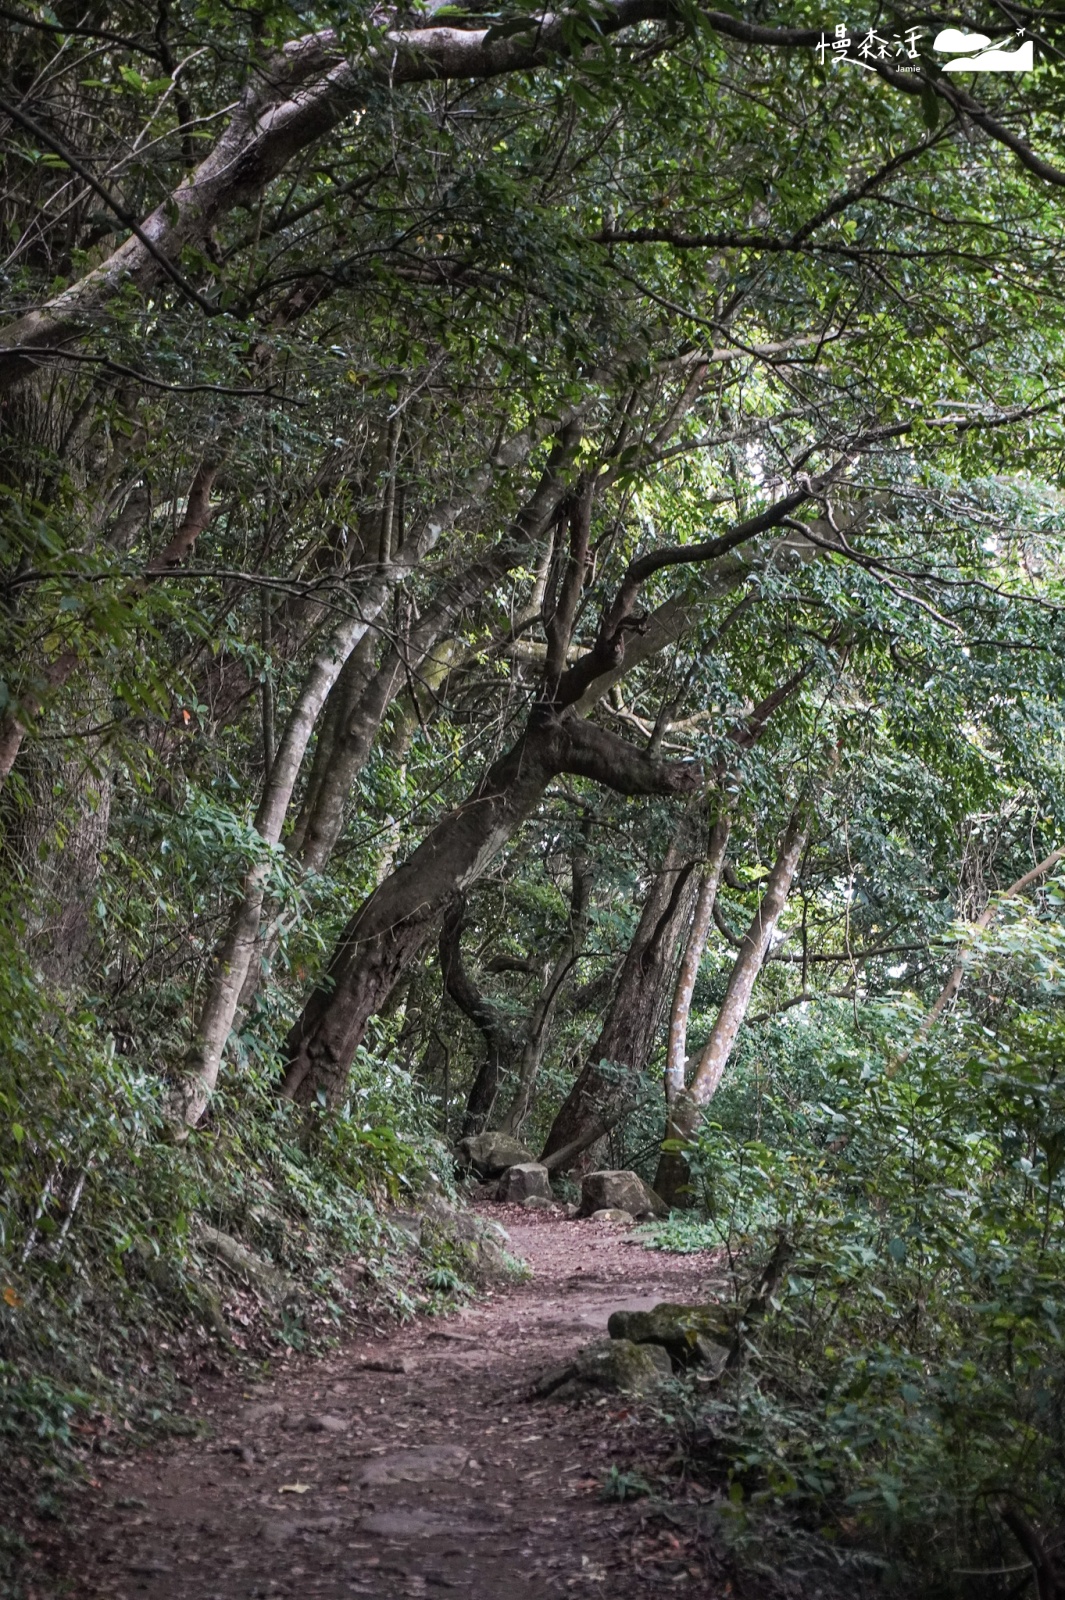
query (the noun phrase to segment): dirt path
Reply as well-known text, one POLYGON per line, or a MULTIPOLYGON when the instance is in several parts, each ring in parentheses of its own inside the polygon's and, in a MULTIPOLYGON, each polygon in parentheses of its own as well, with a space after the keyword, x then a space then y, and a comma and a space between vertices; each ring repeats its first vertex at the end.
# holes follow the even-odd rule
POLYGON ((553 1595, 600 1595, 622 1600, 681 1593, 709 1597, 730 1592, 698 1544, 646 1514, 646 1502, 604 1503, 597 1488, 610 1465, 626 1471, 638 1449, 644 1472, 657 1444, 648 1412, 616 1400, 578 1407, 528 1401, 524 1393, 541 1371, 604 1333, 608 1314, 618 1307, 705 1298, 716 1275, 712 1258, 651 1253, 608 1225, 570 1222, 492 1207, 533 1272, 528 1283, 498 1291, 453 1318, 420 1321, 383 1340, 357 1342, 324 1361, 305 1360, 249 1393, 221 1383, 196 1408, 211 1423, 211 1438, 181 1442, 101 1469, 93 1514, 74 1530, 71 1582, 79 1600, 256 1600, 456 1594, 467 1600, 536 1600, 553 1595))

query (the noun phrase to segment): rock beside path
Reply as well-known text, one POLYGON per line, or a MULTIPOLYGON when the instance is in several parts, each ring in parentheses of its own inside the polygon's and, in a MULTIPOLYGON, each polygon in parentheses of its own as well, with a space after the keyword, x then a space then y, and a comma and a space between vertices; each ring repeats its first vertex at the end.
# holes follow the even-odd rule
POLYGON ((661 1218, 668 1215, 668 1206, 635 1172, 627 1170, 599 1170, 586 1174, 582 1181, 582 1194, 579 1215, 585 1218, 601 1210, 625 1211, 635 1218, 649 1217, 661 1218))
POLYGON ((591 1394, 617 1392, 644 1397, 672 1374, 672 1367, 666 1351, 656 1344, 641 1345, 622 1339, 611 1338, 588 1346, 573 1359, 549 1370, 533 1386, 532 1397, 560 1402, 578 1400, 591 1394))
POLYGON ((612 1340, 644 1346, 655 1346, 667 1353, 674 1366, 682 1368, 698 1364, 719 1372, 731 1355, 734 1330, 726 1308, 716 1304, 690 1305, 664 1302, 647 1311, 617 1310, 608 1319, 608 1332, 612 1340))
POLYGON ((551 1203, 552 1199, 548 1169, 537 1162, 521 1162, 508 1167, 499 1181, 498 1197, 502 1202, 521 1204, 535 1198, 551 1203))
POLYGON ((474 1276, 482 1280, 505 1281, 514 1277, 517 1264, 507 1251, 509 1237, 505 1229, 496 1221, 483 1218, 469 1208, 454 1205, 442 1196, 430 1195, 423 1198, 421 1219, 428 1227, 459 1245, 474 1276))
POLYGON ((488 1179, 498 1177, 511 1167, 520 1164, 535 1164, 535 1156, 517 1140, 503 1133, 490 1131, 461 1140, 456 1148, 459 1159, 462 1164, 473 1169, 481 1179, 488 1179))

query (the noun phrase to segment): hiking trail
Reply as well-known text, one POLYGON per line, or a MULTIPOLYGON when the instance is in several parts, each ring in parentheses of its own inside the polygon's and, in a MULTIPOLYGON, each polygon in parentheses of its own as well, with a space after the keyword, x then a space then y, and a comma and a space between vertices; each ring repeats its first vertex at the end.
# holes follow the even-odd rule
POLYGON ((447 1319, 422 1317, 381 1337, 358 1337, 324 1359, 293 1355, 251 1389, 229 1376, 200 1385, 189 1409, 208 1425, 208 1436, 173 1441, 99 1467, 93 1490, 79 1498, 68 1523, 63 1578, 80 1600, 336 1600, 349 1596, 392 1597, 453 1593, 465 1600, 542 1600, 559 1594, 633 1600, 666 1594, 725 1595, 732 1591, 698 1526, 702 1489, 667 1476, 655 1482, 657 1499, 603 1500, 600 1487, 610 1468, 661 1475, 677 1436, 655 1422, 653 1407, 615 1395, 577 1406, 527 1398, 539 1374, 604 1334, 612 1310, 711 1298, 721 1270, 712 1254, 672 1255, 645 1249, 628 1230, 492 1206, 510 1234, 510 1249, 530 1265, 529 1281, 496 1289, 447 1319))

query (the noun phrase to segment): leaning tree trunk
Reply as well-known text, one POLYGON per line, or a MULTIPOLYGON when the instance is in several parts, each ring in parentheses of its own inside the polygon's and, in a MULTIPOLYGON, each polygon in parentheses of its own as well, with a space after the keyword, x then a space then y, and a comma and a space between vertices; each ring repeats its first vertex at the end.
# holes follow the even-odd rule
MULTIPOLYGON (((322 872, 341 833, 348 792, 369 753, 383 714, 383 706, 375 718, 361 713, 373 683, 377 640, 370 631, 350 654, 327 697, 320 720, 312 766, 300 812, 285 845, 286 853, 306 872, 322 872), (357 723, 361 735, 357 752, 352 737, 352 722, 357 723)), ((284 932, 284 915, 277 914, 262 925, 262 904, 256 917, 257 932, 231 1026, 235 1026, 253 1004, 265 971, 270 967, 284 932)))
POLYGON ((604 609, 594 644, 572 666, 567 663, 580 597, 592 563, 590 533, 594 478, 589 478, 571 503, 569 553, 560 550, 546 626, 547 654, 540 696, 516 745, 496 762, 466 802, 440 821, 407 862, 383 881, 347 925, 325 975, 288 1036, 282 1094, 305 1104, 335 1105, 342 1100, 350 1066, 371 1018, 429 937, 446 904, 478 878, 537 805, 550 779, 566 771, 626 794, 691 794, 702 787, 704 775, 697 763, 666 763, 582 719, 614 680, 666 643, 663 611, 672 614, 671 628, 683 628, 682 614, 666 606, 638 619, 635 609, 643 582, 666 564, 713 560, 715 593, 728 593, 744 581, 751 567, 733 552, 778 525, 811 495, 809 486, 789 495, 720 538, 633 561, 612 602, 604 609))
POLYGON ((627 1097, 628 1084, 647 1065, 662 1018, 681 932, 690 917, 697 884, 692 863, 674 843, 670 848, 645 902, 637 929, 627 954, 601 1032, 548 1134, 541 1159, 554 1156, 568 1146, 580 1146, 586 1134, 609 1120, 616 1103, 627 1097))
MULTIPOLYGON (((334 806, 332 793, 342 786, 333 778, 336 767, 345 768, 344 779, 348 777, 347 747, 349 719, 376 674, 379 643, 375 633, 370 631, 349 657, 327 699, 316 740, 314 755, 298 815, 286 842, 286 851, 309 870, 321 870, 342 827, 344 803, 347 799, 348 786, 342 788, 339 805, 334 806), (323 823, 327 842, 323 850, 309 844, 310 832, 323 823), (334 812, 338 813, 334 826, 334 812)), ((351 783, 357 775, 357 766, 351 773, 351 783)))
MULTIPOLYGON (((398 562, 375 575, 359 597, 359 617, 347 617, 334 629, 311 666, 289 717, 253 825, 268 847, 278 841, 310 740, 326 701, 348 659, 386 603, 396 584, 433 550, 467 506, 486 492, 495 474, 521 464, 553 425, 540 417, 496 451, 491 461, 473 471, 459 492, 435 504, 423 519, 417 536, 408 541, 398 562)), ((183 1081, 175 1096, 174 1110, 188 1126, 195 1126, 205 1110, 216 1083, 224 1050, 246 989, 249 971, 258 948, 269 863, 265 856, 247 874, 226 929, 214 953, 210 985, 198 1022, 183 1081)), ((432 925, 403 955, 403 965, 415 956, 432 925)), ((561 426, 569 427, 582 408, 575 405, 561 426)), ((409 943, 410 929, 399 943, 409 943)))
POLYGON ((442 819, 411 857, 381 883, 345 928, 324 979, 314 991, 287 1039, 283 1096, 305 1104, 336 1104, 342 1097, 349 1070, 369 1020, 382 1005, 406 967, 428 941, 445 906, 474 881, 533 810, 557 768, 548 758, 545 740, 531 732, 493 766, 467 802, 442 819))
MULTIPOLYGON (((513 520, 504 539, 487 555, 447 582, 401 646, 394 643, 374 670, 376 648, 368 637, 349 658, 327 698, 305 797, 286 847, 305 872, 323 872, 342 833, 351 792, 370 755, 384 718, 403 684, 416 674, 420 686, 432 692, 449 672, 456 646, 440 637, 460 613, 490 588, 492 583, 526 559, 532 546, 544 534, 560 506, 564 492, 564 477, 581 434, 575 420, 563 426, 533 495, 513 520)), ((238 1004, 242 1013, 252 1003, 264 965, 268 965, 280 940, 282 925, 275 918, 250 961, 238 1004)), ((517 620, 536 616, 543 585, 539 580, 532 593, 536 606, 517 620)))
MULTIPOLYGON (((755 984, 787 900, 809 833, 809 804, 802 804, 793 813, 760 903, 741 943, 714 1026, 688 1086, 675 1091, 667 1112, 666 1141, 671 1144, 691 1142, 707 1105, 715 1094, 746 1013, 755 984)), ((662 1154, 655 1179, 655 1189, 670 1207, 683 1203, 687 1196, 687 1164, 677 1149, 665 1149, 662 1154)))
MULTIPOLYGON (((186 1079, 179 1090, 180 1114, 189 1126, 197 1125, 216 1083, 222 1058, 257 945, 270 862, 266 853, 249 869, 226 930, 214 953, 210 986, 198 1020, 195 1042, 189 1058, 186 1079)), ((305 753, 326 697, 350 654, 366 633, 368 622, 347 618, 333 633, 311 666, 283 734, 255 816, 254 827, 267 847, 278 842, 305 753)))
POLYGON ((533 813, 551 779, 564 771, 591 778, 627 794, 687 793, 702 780, 695 765, 660 762, 570 713, 536 709, 518 743, 493 765, 466 801, 442 819, 413 854, 377 888, 346 926, 326 973, 288 1037, 282 1094, 303 1104, 335 1105, 342 1099, 350 1066, 372 1015, 381 1007, 401 975, 430 937, 446 905, 481 876, 522 823, 533 813))

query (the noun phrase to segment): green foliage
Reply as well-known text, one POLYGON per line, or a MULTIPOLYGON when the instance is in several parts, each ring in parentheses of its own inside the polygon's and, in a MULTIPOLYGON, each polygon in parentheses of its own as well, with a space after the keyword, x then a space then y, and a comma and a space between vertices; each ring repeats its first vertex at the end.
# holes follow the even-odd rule
POLYGON ((909 1005, 864 1011, 861 1034, 804 1022, 795 1031, 820 1036, 819 1068, 799 1078, 783 1052, 755 1101, 750 1080, 735 1087, 721 1119, 705 1129, 690 1157, 694 1187, 704 1197, 705 1215, 656 1230, 663 1248, 723 1245, 740 1283, 784 1239, 789 1261, 763 1320, 748 1323, 744 1370, 711 1389, 690 1420, 695 1453, 729 1488, 735 1536, 749 1553, 759 1539, 786 1540, 788 1527, 803 1530, 809 1562, 883 1568, 893 1584, 928 1594, 973 1593, 966 1574, 1023 1561, 1008 1527, 1011 1509, 1051 1539, 1065 1490, 1065 1320, 1065 1199, 1063 1051, 1060 896, 1052 892, 1043 917, 1015 916, 982 943, 970 975, 998 991, 995 1012, 954 1026, 944 1039, 914 1037, 919 1015, 909 1005))
POLYGON ((600 1499, 607 1502, 623 1502, 645 1497, 653 1493, 652 1487, 639 1472, 623 1471, 612 1465, 602 1478, 599 1494, 600 1499))
POLYGON ((398 1249, 387 1221, 388 1207, 430 1184, 446 1192, 451 1172, 410 1075, 365 1053, 352 1077, 350 1113, 310 1125, 269 1090, 276 1063, 261 1060, 229 1081, 215 1101, 210 1124, 180 1146, 163 1137, 166 1082, 134 1057, 122 1055, 94 1009, 42 986, 22 955, 9 942, 0 965, 0 1031, 6 1043, 0 1067, 0 1429, 8 1467, 23 1458, 43 1479, 78 1471, 86 1448, 120 1448, 123 1418, 147 1435, 180 1425, 178 1385, 218 1356, 258 1364, 288 1349, 317 1349, 335 1342, 351 1315, 369 1298, 386 1313, 408 1315, 431 1294, 465 1292, 472 1271, 461 1247, 439 1232, 421 1255, 398 1249), (211 1244, 214 1229, 241 1242, 262 1265, 263 1282, 228 1269, 211 1244))
MULTIPOLYGON (((849 1558, 912 1563, 949 1591, 955 1566, 1010 1565, 1007 1493, 1044 1529, 1058 1491, 1061 1167, 1058 903, 969 936, 990 893, 1060 841, 1065 798, 1061 362, 1065 273, 1054 187, 1016 159, 1021 134, 1049 150, 1061 122, 1056 68, 987 83, 992 117, 956 113, 923 74, 918 94, 802 47, 746 47, 689 0, 612 34, 587 0, 560 13, 561 50, 533 71, 394 83, 368 65, 402 17, 347 0, 162 0, 153 8, 99 0, 80 21, 23 0, 4 19, 0 285, 12 318, 102 280, 119 285, 41 349, 0 407, 0 739, 23 738, 0 804, 0 1302, 0 1422, 44 1463, 130 1425, 161 1427, 167 1382, 223 1352, 250 1360, 327 1343, 368 1293, 404 1315, 453 1303, 476 1264, 432 1225, 420 1254, 381 1216, 451 1182, 443 1142, 465 1131, 483 1065, 499 1065, 490 1116, 500 1121, 531 1058, 537 1093, 519 1131, 535 1147, 595 1046, 662 861, 707 820, 592 763, 557 772, 449 887, 464 897, 466 988, 445 982, 433 926, 378 1007, 330 1114, 296 1112, 278 1093, 290 1030, 358 908, 448 815, 476 830, 483 777, 552 701, 543 663, 557 623, 572 492, 594 482, 591 541, 563 657, 585 653, 635 570, 645 572, 589 727, 614 756, 700 765, 714 805, 735 805, 729 862, 691 1009, 689 1048, 706 1042, 797 793, 830 747, 839 759, 721 1091, 690 1163, 697 1210, 648 1234, 663 1249, 725 1248, 738 1272, 784 1235, 794 1256, 740 1378, 711 1399, 717 1468, 743 1518, 797 1515, 849 1558), (291 158, 256 190, 259 156, 225 155, 204 232, 191 215, 171 260, 116 277, 103 263, 160 201, 164 212, 261 91, 279 100, 247 127, 291 130, 291 158), (166 1097, 196 1055, 199 1020, 252 877, 262 897, 259 937, 206 1120, 185 1144, 171 1143, 166 1097), (966 1020, 914 1046, 917 1019, 960 937, 974 1001, 966 1020), (275 1273, 276 1303, 223 1266, 208 1229, 243 1242, 275 1273), (816 491, 786 527, 722 552, 738 526, 805 484, 816 491), (331 629, 355 617, 370 627, 313 720, 307 708, 339 662, 331 629), (274 814, 270 778, 302 737, 289 792, 274 814), (349 71, 361 85, 358 110, 329 124, 349 71), (662 615, 677 624, 660 650, 641 654, 662 615), (343 792, 319 807, 328 774, 347 772, 343 792), (577 859, 588 869, 588 905, 577 915, 577 859), (198 528, 195 488, 215 468, 198 528)), ((637 1108, 610 1131, 605 1160, 652 1175, 662 1146, 661 1026, 649 1060, 601 1062, 600 1088, 637 1108)), ((509 12, 436 12, 503 45, 540 33, 537 9, 524 0, 509 12)), ((787 22, 821 26, 813 0, 800 0, 787 22)))

